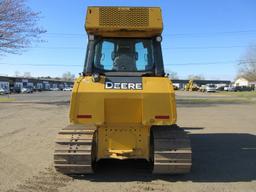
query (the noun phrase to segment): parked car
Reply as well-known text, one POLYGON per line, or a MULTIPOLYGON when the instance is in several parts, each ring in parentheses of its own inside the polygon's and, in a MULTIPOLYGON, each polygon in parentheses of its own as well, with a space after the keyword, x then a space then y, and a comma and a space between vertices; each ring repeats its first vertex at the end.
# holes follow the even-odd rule
POLYGON ((72 88, 71 87, 67 87, 62 90, 64 91, 72 91, 72 88))
POLYGON ((9 89, 5 89, 5 93, 8 94, 10 94, 11 93, 9 89))
POLYGON ((35 88, 34 91, 41 92, 44 90, 41 88, 35 88))
POLYGON ((216 86, 212 84, 210 84, 206 85, 206 89, 205 87, 206 91, 207 92, 216 92, 216 86))
POLYGON ((206 85, 201 85, 199 89, 200 92, 205 92, 206 90, 206 85))
POLYGON ((236 88, 233 86, 226 86, 228 87, 224 87, 224 91, 236 91, 236 88))
POLYGON ((179 90, 178 86, 174 85, 173 86, 174 90, 179 90))
POLYGON ((0 95, 9 94, 10 94, 10 91, 9 90, 4 88, 0 88, 0 95))
POLYGON ((21 93, 27 93, 28 89, 27 91, 27 88, 22 88, 21 91, 21 93))
POLYGON ((28 93, 33 93, 34 91, 35 90, 31 87, 28 87, 27 90, 28 93))
POLYGON ((235 86, 231 86, 229 87, 225 87, 224 90, 227 91, 232 91, 236 92, 241 91, 253 91, 253 88, 252 87, 244 86, 237 86, 233 87, 235 86))
POLYGON ((1 95, 5 94, 5 90, 2 88, 0 88, 0 95, 1 95))
POLYGON ((13 87, 13 88, 12 92, 15 93, 21 93, 21 87, 13 87))
POLYGON ((246 86, 236 86, 235 89, 237 91, 252 91, 253 89, 253 88, 246 86))
POLYGON ((29 88, 23 88, 21 89, 21 93, 33 93, 33 88, 27 87, 29 88))
POLYGON ((61 89, 57 88, 50 88, 50 91, 59 91, 61 89))
POLYGON ((216 90, 219 91, 224 91, 225 86, 219 86, 221 87, 217 87, 216 90))

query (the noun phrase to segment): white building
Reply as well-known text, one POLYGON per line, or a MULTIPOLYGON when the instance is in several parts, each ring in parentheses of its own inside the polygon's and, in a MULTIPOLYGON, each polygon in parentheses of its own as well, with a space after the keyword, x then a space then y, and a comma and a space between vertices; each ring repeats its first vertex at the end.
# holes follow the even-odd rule
POLYGON ((14 85, 14 87, 17 87, 21 89, 23 88, 23 83, 21 82, 15 82, 14 85))
POLYGON ((36 89, 43 89, 43 83, 37 83, 36 85, 36 89))
POLYGON ((0 81, 0 88, 6 89, 9 90, 9 82, 4 81, 0 81))
POLYGON ((235 86, 239 86, 254 87, 255 89, 256 85, 256 74, 255 76, 243 77, 241 77, 237 78, 235 82, 234 83, 235 86))
POLYGON ((234 84, 236 86, 249 86, 249 80, 243 77, 239 77, 238 80, 237 78, 234 84))

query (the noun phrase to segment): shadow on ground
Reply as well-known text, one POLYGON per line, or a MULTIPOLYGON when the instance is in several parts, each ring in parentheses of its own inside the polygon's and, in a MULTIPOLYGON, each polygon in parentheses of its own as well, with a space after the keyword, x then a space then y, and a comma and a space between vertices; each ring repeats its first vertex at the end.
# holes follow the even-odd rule
POLYGON ((181 181, 206 182, 235 182, 256 180, 256 136, 249 134, 238 134, 229 133, 225 134, 190 134, 193 151, 193 161, 192 172, 186 175, 153 175, 150 173, 149 166, 146 161, 140 160, 129 160, 125 161, 111 160, 104 160, 99 162, 97 172, 93 175, 76 177, 76 179, 84 179, 96 182, 114 182, 137 181, 142 181, 163 180, 172 182, 181 181))

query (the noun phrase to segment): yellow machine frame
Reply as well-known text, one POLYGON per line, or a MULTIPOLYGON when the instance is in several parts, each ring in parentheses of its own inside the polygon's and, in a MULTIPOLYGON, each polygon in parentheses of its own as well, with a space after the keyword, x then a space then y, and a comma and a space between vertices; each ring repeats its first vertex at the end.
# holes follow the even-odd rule
POLYGON ((162 34, 163 27, 161 9, 156 7, 144 8, 146 7, 88 7, 87 12, 85 27, 87 32, 90 34, 106 37, 150 37, 162 34))
POLYGON ((96 83, 93 81, 92 77, 81 77, 76 80, 73 90, 71 102, 70 115, 70 120, 72 124, 95 124, 97 127, 97 143, 100 147, 97 151, 97 159, 110 158, 124 159, 129 158, 140 158, 149 160, 150 131, 151 125, 168 125, 175 124, 177 118, 175 96, 172 84, 167 77, 151 77, 143 78, 143 90, 108 90, 104 89, 105 78, 102 76, 100 82, 96 83), (161 102, 158 98, 161 97, 161 102))

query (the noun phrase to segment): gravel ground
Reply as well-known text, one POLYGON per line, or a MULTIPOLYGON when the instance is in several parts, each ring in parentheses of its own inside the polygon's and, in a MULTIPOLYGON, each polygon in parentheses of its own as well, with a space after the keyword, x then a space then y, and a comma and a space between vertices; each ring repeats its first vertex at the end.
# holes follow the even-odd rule
POLYGON ((0 95, 0 98, 6 98, 15 99, 16 102, 30 102, 35 103, 35 102, 39 103, 41 102, 45 103, 60 102, 69 102, 69 100, 71 93, 70 91, 45 91, 43 92, 36 92, 28 94, 26 94, 28 93, 20 94, 0 95))
MULTIPOLYGON (((24 192, 31 191, 48 192, 111 191, 135 191, 139 192, 146 191, 211 191, 246 191, 251 192, 256 191, 256 120, 255 116, 256 112, 256 105, 252 104, 226 104, 202 105, 196 104, 187 106, 180 104, 178 107, 178 124, 186 129, 190 134, 193 151, 193 165, 191 173, 183 176, 165 176, 161 175, 155 176, 148 173, 145 167, 145 162, 139 161, 111 161, 101 162, 100 169, 96 174, 77 178, 73 178, 56 173, 53 169, 53 162, 52 158, 54 147, 54 140, 57 133, 63 127, 68 124, 68 101, 70 93, 64 92, 46 92, 27 96, 19 95, 20 99, 18 103, 0 103, 0 192, 24 192)), ((194 93, 186 93, 185 97, 194 97, 194 93)), ((178 94, 177 99, 182 97, 178 94)))

